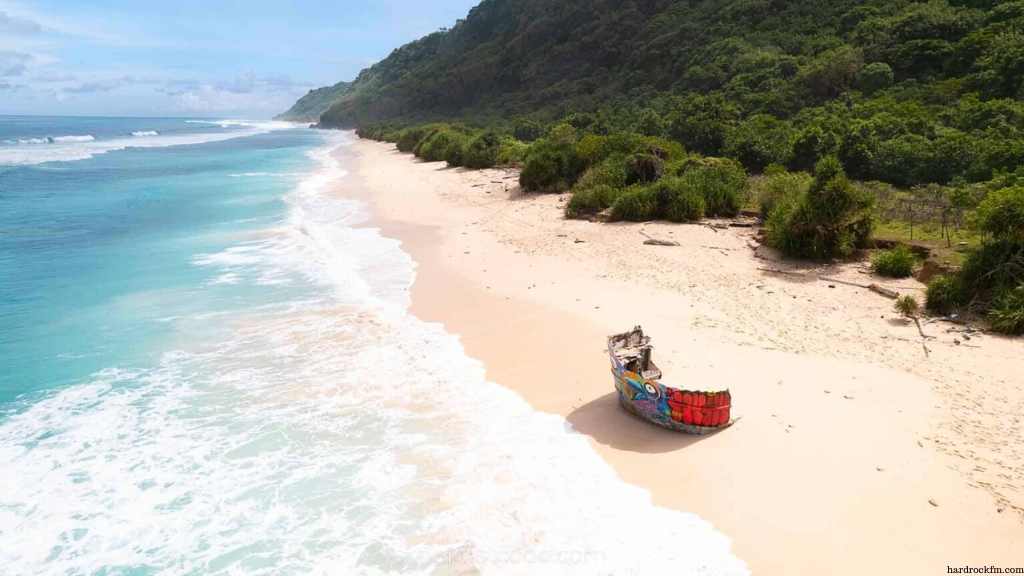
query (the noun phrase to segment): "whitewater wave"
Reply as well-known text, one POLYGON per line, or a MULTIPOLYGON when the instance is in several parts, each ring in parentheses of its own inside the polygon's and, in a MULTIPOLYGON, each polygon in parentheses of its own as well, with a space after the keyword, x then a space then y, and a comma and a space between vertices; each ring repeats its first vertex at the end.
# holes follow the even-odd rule
POLYGON ((130 133, 134 137, 159 136, 159 132, 151 130, 147 130, 143 131, 134 131, 130 133))
POLYGON ((238 173, 230 174, 230 177, 235 178, 265 178, 272 177, 291 178, 304 176, 304 173, 288 172, 246 172, 244 173, 238 173))
POLYGON ((91 142, 95 141, 95 137, 91 135, 68 135, 66 136, 48 137, 47 139, 49 143, 78 143, 91 142))
POLYGON ((209 143, 264 134, 272 131, 293 128, 292 124, 267 122, 239 124, 239 129, 227 132, 162 135, 154 131, 150 134, 105 140, 96 140, 92 135, 80 136, 64 136, 48 138, 41 142, 35 142, 40 146, 0 146, 0 165, 35 165, 50 162, 60 162, 84 160, 98 155, 130 148, 154 148, 209 143))
POLYGON ((262 237, 194 258, 193 265, 209 271, 216 286, 259 285, 264 278, 302 279, 322 289, 244 313, 169 320, 186 335, 189 325, 217 326, 222 335, 165 355, 152 370, 104 370, 87 383, 64 390, 0 418, 0 512, 0 565, 17 567, 27 573, 103 573, 127 567, 141 573, 224 574, 638 574, 660 572, 701 575, 744 575, 747 567, 731 554, 729 540, 697 516, 653 506, 649 493, 625 483, 561 417, 536 412, 519 395, 486 380, 483 365, 467 357, 459 340, 438 324, 424 323, 407 312, 416 265, 397 242, 368 227, 366 206, 331 193, 346 173, 330 151, 349 137, 331 135, 330 146, 312 153, 321 168, 287 195, 287 218, 262 237))
POLYGON ((30 145, 51 144, 57 144, 78 143, 91 142, 95 141, 95 137, 91 135, 66 135, 60 136, 33 137, 4 141, 9 144, 30 145))
POLYGON ((285 121, 259 121, 232 119, 225 119, 221 120, 186 120, 186 123, 195 124, 211 125, 223 128, 259 128, 269 130, 277 130, 294 128, 299 127, 305 127, 304 124, 285 121))

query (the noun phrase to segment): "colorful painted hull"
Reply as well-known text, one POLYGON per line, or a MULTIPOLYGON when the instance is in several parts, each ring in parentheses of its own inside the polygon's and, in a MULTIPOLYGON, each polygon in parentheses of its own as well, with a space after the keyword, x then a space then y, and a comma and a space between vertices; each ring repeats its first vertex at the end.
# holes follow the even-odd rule
POLYGON ((626 368, 618 356, 610 338, 609 352, 615 384, 621 405, 628 411, 643 419, 668 429, 693 434, 708 434, 730 426, 733 422, 731 415, 731 395, 729 391, 715 392, 688 391, 669 387, 654 379, 644 377, 626 368))

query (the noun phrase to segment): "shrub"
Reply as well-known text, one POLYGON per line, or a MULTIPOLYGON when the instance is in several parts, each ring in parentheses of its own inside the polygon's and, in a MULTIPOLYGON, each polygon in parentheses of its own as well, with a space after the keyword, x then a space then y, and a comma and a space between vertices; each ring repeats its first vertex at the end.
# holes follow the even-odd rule
POLYGON ((532 142, 538 139, 542 136, 544 131, 542 126, 536 122, 528 120, 520 120, 515 125, 513 129, 513 135, 515 139, 524 142, 532 142))
POLYGON ((738 214, 744 202, 748 186, 748 178, 746 172, 740 164, 732 160, 724 159, 704 159, 704 161, 685 168, 681 177, 686 187, 698 193, 704 200, 706 214, 712 216, 734 216, 738 214))
POLYGON ((446 156, 451 145, 458 137, 453 131, 446 127, 434 129, 419 142, 414 149, 414 154, 426 161, 430 162, 446 160, 446 156))
POLYGON ((416 127, 401 131, 396 144, 399 151, 404 152, 412 152, 426 135, 427 131, 424 127, 416 127))
POLYGON ((668 205, 665 216, 669 220, 676 222, 686 222, 697 221, 701 219, 705 216, 706 208, 706 203, 704 197, 697 191, 688 188, 684 188, 674 195, 668 205))
POLYGON ((768 175, 757 197, 762 220, 766 219, 778 201, 786 196, 807 194, 813 179, 810 175, 804 172, 792 172, 780 171, 768 175))
POLYGON ((938 276, 934 278, 928 284, 927 298, 925 300, 925 305, 928 309, 937 314, 948 314, 959 308, 961 303, 961 297, 960 282, 954 274, 953 276, 938 276))
POLYGON ((658 217, 658 204, 657 191, 648 187, 634 187, 626 191, 618 197, 612 205, 611 219, 618 221, 632 221, 641 222, 653 220, 658 217))
POLYGON ((835 157, 827 157, 818 163, 814 180, 807 193, 777 201, 767 219, 766 225, 769 244, 790 256, 820 259, 849 255, 856 248, 864 245, 870 236, 873 225, 872 215, 873 199, 852 186, 835 157))
POLYGON ((555 192, 570 188, 578 178, 582 170, 583 164, 577 154, 574 145, 550 140, 540 140, 533 145, 527 155, 523 169, 520 176, 520 183, 524 190, 532 191, 555 192))
POLYGON ((461 134, 452 133, 450 142, 445 150, 444 159, 449 166, 454 167, 462 166, 465 164, 466 150, 468 145, 466 137, 461 134))
POLYGON ((999 190, 991 193, 981 202, 977 210, 978 223, 980 228, 997 239, 1024 242, 1024 187, 1019 186, 999 190))
POLYGON ((911 250, 904 246, 900 245, 892 249, 877 253, 872 260, 872 267, 875 273, 885 276, 895 278, 905 278, 911 276, 915 262, 915 258, 911 250))
POLYGON ((577 183, 577 187, 586 188, 602 184, 617 188, 622 188, 627 185, 626 160, 620 155, 616 155, 606 159, 600 163, 592 166, 585 171, 579 179, 577 183))
POLYGON ((969 253, 959 273, 959 279, 963 292, 963 303, 984 309, 993 301, 996 295, 1024 283, 1024 243, 1002 240, 985 241, 981 246, 969 253))
POLYGON ((498 150, 496 161, 496 165, 515 165, 523 162, 530 148, 528 144, 513 138, 506 137, 501 140, 498 150))
POLYGON ((1024 334, 1024 283, 1012 289, 1003 291, 995 300, 988 313, 988 318, 992 329, 998 332, 1015 335, 1024 334))
POLYGON ((626 184, 629 185, 640 183, 649 183, 658 180, 662 175, 664 171, 664 160, 656 155, 648 153, 638 153, 630 156, 626 162, 626 184))
POLYGON ((493 167, 497 162, 499 149, 501 145, 499 137, 494 132, 486 132, 471 139, 466 146, 464 154, 464 164, 467 168, 480 169, 493 167))
POLYGON ((573 195, 566 207, 566 216, 570 218, 578 218, 585 215, 598 213, 610 207, 621 194, 621 190, 604 184, 599 184, 591 187, 581 188, 574 191, 573 195))
POLYGON ((916 316, 920 310, 920 306, 916 298, 910 295, 904 295, 899 297, 898 297, 894 304, 895 310, 905 317, 911 318, 916 316))

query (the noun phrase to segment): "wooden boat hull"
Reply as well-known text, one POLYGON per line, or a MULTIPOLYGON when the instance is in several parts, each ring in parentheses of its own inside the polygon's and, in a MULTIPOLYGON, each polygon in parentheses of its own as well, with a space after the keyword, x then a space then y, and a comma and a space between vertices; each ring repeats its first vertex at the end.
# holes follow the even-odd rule
MULTIPOLYGON (((624 409, 642 419, 667 429, 689 434, 704 435, 719 431, 732 425, 734 421, 729 414, 730 407, 714 409, 716 413, 721 414, 720 418, 725 419, 723 424, 708 426, 695 424, 695 418, 691 415, 692 422, 687 422, 686 409, 677 405, 676 411, 667 400, 675 393, 683 393, 683 391, 674 389, 657 382, 653 383, 646 381, 631 373, 625 373, 622 377, 616 376, 615 381, 620 403, 624 409), (657 387, 656 393, 650 393, 651 387, 657 387)), ((705 419, 702 412, 701 423, 705 419)), ((693 394, 709 394, 707 393, 689 393, 693 394)))
POLYGON ((609 352, 614 380, 620 403, 627 411, 649 422, 668 429, 685 433, 703 435, 715 432, 731 426, 734 422, 731 416, 731 395, 728 390, 719 392, 688 391, 667 386, 660 382, 661 373, 650 359, 649 338, 644 337, 641 329, 637 327, 633 332, 615 336, 609 338, 609 352))

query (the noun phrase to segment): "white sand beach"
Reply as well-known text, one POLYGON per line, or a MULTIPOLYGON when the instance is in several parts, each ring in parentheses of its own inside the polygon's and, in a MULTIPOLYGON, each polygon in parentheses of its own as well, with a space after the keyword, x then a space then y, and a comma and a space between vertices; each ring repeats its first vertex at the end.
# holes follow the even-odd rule
POLYGON ((923 286, 914 280, 886 281, 871 276, 865 263, 822 266, 777 261, 756 246, 753 229, 671 224, 604 224, 564 219, 561 212, 568 195, 521 195, 515 171, 453 169, 400 153, 391 145, 363 140, 338 152, 353 176, 339 193, 359 196, 373 207, 374 225, 401 242, 418 264, 412 312, 459 335, 468 353, 486 363, 488 378, 519 393, 537 409, 564 416, 627 481, 650 490, 657 504, 698 514, 732 538, 734 552, 758 574, 945 573, 946 566, 1024 564, 1024 342, 982 333, 964 335, 956 324, 923 321, 927 356, 917 328, 894 313, 892 301, 868 290, 818 276, 859 284, 874 282, 919 297, 923 286), (669 385, 732 390, 737 425, 709 437, 691 437, 658 429, 631 416, 618 407, 604 347, 606 336, 640 324, 654 337, 655 355, 669 385), (680 247, 646 246, 644 235, 680 242, 680 247), (777 274, 766 269, 801 272, 805 275, 777 274))

